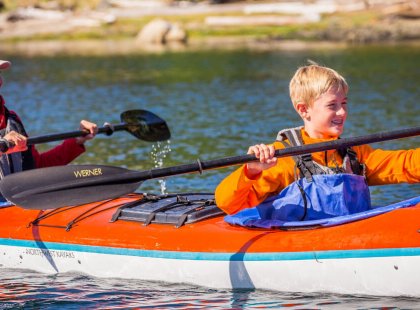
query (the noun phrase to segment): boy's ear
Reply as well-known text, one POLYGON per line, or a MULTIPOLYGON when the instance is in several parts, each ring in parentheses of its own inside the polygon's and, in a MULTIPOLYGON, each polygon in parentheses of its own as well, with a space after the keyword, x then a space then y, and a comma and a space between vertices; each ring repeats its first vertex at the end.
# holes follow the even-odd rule
POLYGON ((299 115, 303 118, 305 118, 307 116, 308 108, 306 104, 304 103, 298 103, 296 106, 296 110, 299 115))

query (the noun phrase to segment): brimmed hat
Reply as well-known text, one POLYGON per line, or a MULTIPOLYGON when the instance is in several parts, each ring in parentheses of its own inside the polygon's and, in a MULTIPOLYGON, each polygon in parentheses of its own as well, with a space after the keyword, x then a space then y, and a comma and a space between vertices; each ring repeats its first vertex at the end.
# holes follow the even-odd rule
POLYGON ((0 60, 0 70, 3 70, 7 69, 11 66, 11 62, 4 60, 0 60))

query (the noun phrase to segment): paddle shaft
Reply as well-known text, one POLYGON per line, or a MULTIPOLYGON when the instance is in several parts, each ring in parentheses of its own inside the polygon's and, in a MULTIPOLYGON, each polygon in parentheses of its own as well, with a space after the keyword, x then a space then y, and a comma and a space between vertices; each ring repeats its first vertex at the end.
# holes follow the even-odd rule
MULTIPOLYGON (((69 205, 78 205, 91 202, 118 197, 133 192, 140 186, 142 181, 159 178, 195 172, 241 164, 258 160, 255 156, 250 154, 205 161, 198 160, 194 163, 164 168, 157 168, 145 171, 135 171, 117 167, 98 165, 70 165, 30 170, 9 175, 2 179, 0 183, 0 189, 4 197, 10 201, 25 208, 34 209, 56 208, 69 205)), ((310 153, 343 148, 359 145, 419 135, 420 127, 356 137, 339 139, 321 143, 298 146, 275 150, 275 157, 283 157, 300 155, 310 153)))
MULTIPOLYGON (((125 182, 140 182, 146 180, 190 173, 219 168, 242 164, 258 160, 255 155, 243 155, 205 161, 198 160, 194 163, 164 168, 158 168, 145 171, 133 171, 127 170, 127 173, 109 176, 105 176, 101 180, 84 180, 84 184, 88 185, 92 181, 92 184, 99 182, 103 184, 108 182, 112 183, 125 182)), ((344 138, 326 142, 292 147, 281 149, 275 151, 275 157, 284 157, 300 155, 304 154, 348 147, 409 137, 420 135, 420 127, 404 129, 367 135, 358 137, 344 138)))
MULTIPOLYGON (((85 136, 89 134, 87 131, 79 130, 78 131, 74 131, 62 133, 44 135, 31 137, 27 141, 27 145, 32 145, 50 142, 63 140, 64 139, 79 137, 85 136)), ((113 125, 108 125, 98 128, 98 134, 112 135, 114 131, 118 131, 126 129, 128 125, 124 123, 113 125)))
MULTIPOLYGON (((87 131, 79 130, 75 131, 53 134, 43 135, 31 137, 27 139, 27 145, 32 145, 45 143, 49 142, 58 141, 65 139, 85 136, 89 134, 87 131)), ((112 135, 114 131, 126 130, 129 125, 125 123, 121 123, 114 125, 106 125, 102 127, 98 128, 98 134, 112 135)), ((10 141, 0 140, 0 152, 4 153, 14 144, 10 141)))

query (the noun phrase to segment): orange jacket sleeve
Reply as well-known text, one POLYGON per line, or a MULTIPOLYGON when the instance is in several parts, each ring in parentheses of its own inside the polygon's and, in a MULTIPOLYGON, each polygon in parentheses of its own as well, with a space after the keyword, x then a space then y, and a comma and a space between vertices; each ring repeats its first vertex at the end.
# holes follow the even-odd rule
POLYGON ((404 183, 420 183, 420 148, 407 150, 390 150, 374 149, 367 145, 359 146, 359 151, 358 152, 360 161, 366 165, 366 177, 369 185, 378 185, 404 183))

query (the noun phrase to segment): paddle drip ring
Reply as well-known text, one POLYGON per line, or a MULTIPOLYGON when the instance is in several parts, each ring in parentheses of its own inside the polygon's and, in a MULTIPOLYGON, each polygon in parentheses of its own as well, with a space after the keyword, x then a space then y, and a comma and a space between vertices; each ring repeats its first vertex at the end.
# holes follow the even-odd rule
POLYGON ((114 133, 115 129, 113 125, 111 123, 105 122, 103 126, 104 127, 106 128, 106 132, 104 133, 108 136, 110 136, 114 133))
POLYGON ((200 159, 197 159, 197 163, 199 168, 199 173, 202 174, 203 172, 202 161, 201 163, 200 159))

